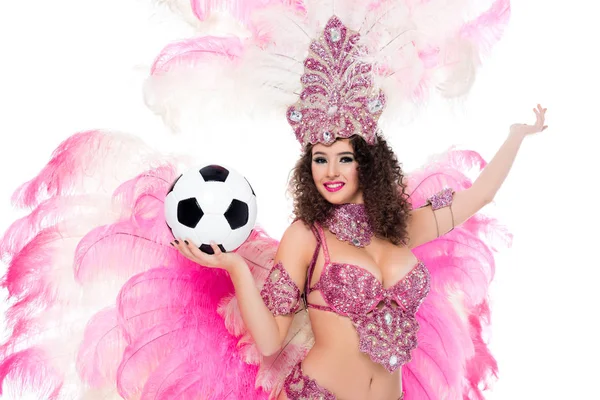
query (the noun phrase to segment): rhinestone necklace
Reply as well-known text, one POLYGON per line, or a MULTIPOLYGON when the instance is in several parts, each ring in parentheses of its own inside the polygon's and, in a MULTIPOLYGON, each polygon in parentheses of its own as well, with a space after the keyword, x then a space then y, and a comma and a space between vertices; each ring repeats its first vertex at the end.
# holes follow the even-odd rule
POLYGON ((335 207, 330 217, 324 221, 324 226, 328 228, 339 240, 348 242, 357 247, 363 247, 369 244, 373 235, 373 230, 367 215, 364 204, 344 204, 335 207))

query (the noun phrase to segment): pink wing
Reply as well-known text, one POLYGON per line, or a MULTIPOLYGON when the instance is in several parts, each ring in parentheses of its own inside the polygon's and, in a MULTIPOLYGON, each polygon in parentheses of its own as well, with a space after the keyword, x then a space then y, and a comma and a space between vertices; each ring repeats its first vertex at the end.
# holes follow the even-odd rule
MULTIPOLYGON (((485 330, 489 324, 488 289, 494 275, 495 264, 493 254, 498 248, 510 245, 511 235, 492 218, 477 214, 465 223, 444 236, 415 249, 416 256, 426 264, 431 274, 432 290, 418 311, 417 318, 420 324, 419 347, 413 352, 413 360, 403 368, 403 382, 407 400, 442 399, 483 399, 482 389, 487 388, 497 373, 497 364, 486 345, 485 330)), ((486 162, 475 152, 453 150, 423 169, 409 176, 408 184, 413 206, 418 207, 426 202, 426 198, 447 186, 459 191, 471 186, 471 181, 466 174, 473 169, 481 170, 486 162)))
MULTIPOLYGON (((42 398, 67 398, 93 392, 110 397, 116 393, 125 398, 191 399, 196 398, 266 398, 268 393, 255 387, 261 360, 248 338, 240 316, 233 304, 233 287, 225 271, 201 267, 182 257, 169 243, 172 237, 164 219, 163 200, 176 175, 173 164, 159 155, 151 155, 136 139, 95 131, 74 135, 59 146, 51 161, 36 178, 19 189, 16 201, 34 208, 31 213, 11 226, 3 238, 1 249, 10 264, 3 283, 12 301, 6 320, 12 336, 0 347, 0 382, 11 381, 24 391, 32 391, 42 398), (115 182, 128 173, 108 174, 124 162, 129 166, 129 178, 115 182), (139 168, 132 168, 141 157, 139 168)), ((258 228, 240 251, 248 256, 257 276, 266 276, 265 263, 272 259, 277 243, 258 228)))

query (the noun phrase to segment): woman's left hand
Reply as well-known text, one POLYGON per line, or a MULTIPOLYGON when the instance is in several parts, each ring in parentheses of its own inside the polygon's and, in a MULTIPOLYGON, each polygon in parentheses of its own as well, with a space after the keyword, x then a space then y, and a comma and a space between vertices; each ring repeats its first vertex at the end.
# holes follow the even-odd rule
POLYGON ((542 107, 538 104, 533 110, 536 115, 536 120, 535 124, 531 125, 525 124, 513 124, 510 128, 510 133, 525 136, 543 131, 549 127, 543 123, 545 123, 545 113, 547 109, 542 107))

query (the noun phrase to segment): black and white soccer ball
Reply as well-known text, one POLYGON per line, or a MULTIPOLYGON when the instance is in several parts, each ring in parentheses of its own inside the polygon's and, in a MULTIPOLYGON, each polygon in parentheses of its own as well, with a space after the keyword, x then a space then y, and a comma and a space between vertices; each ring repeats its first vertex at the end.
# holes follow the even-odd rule
POLYGON ((166 197, 164 205, 166 221, 175 238, 183 240, 187 239, 205 253, 213 254, 210 243, 215 242, 223 252, 233 251, 244 243, 251 233, 256 220, 257 210, 256 196, 251 186, 244 176, 232 169, 221 165, 208 165, 187 170, 174 182, 166 197))

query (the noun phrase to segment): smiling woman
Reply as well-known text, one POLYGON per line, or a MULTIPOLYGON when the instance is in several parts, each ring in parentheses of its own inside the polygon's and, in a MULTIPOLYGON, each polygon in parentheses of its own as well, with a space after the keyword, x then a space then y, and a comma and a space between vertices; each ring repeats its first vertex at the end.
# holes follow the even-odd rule
MULTIPOLYGON (((194 399, 198 398, 396 400, 406 395, 408 400, 477 398, 498 369, 482 335, 488 312, 488 289, 494 269, 493 244, 507 236, 494 220, 477 214, 501 186, 525 137, 544 129, 545 108, 537 107, 535 125, 514 125, 507 140, 474 183, 464 173, 471 166, 485 167, 478 153, 451 151, 441 161, 405 177, 394 153, 379 132, 379 117, 397 94, 410 98, 431 82, 448 96, 468 89, 479 45, 489 46, 488 26, 502 25, 508 14, 508 2, 497 0, 481 18, 463 22, 462 15, 474 15, 456 5, 452 19, 444 2, 340 2, 243 2, 249 9, 240 14, 250 15, 254 6, 268 8, 252 15, 263 19, 258 26, 249 26, 243 37, 204 35, 166 47, 153 66, 146 100, 174 126, 182 100, 215 101, 214 97, 197 95, 207 89, 224 97, 229 83, 238 100, 281 99, 281 93, 261 97, 264 88, 287 91, 285 117, 303 150, 291 181, 295 219, 278 243, 258 228, 241 249, 225 253, 216 245, 208 256, 183 238, 172 241, 164 220, 164 197, 176 175, 171 160, 165 156, 128 178, 107 194, 84 192, 95 177, 89 164, 111 164, 102 154, 118 152, 124 140, 98 131, 83 132, 64 141, 40 175, 19 189, 15 198, 34 212, 12 225, 0 249, 12 261, 4 282, 13 301, 9 313, 10 339, 2 345, 0 380, 16 379, 21 384, 44 382, 44 398, 122 397, 128 399, 194 399), (58 347, 44 337, 51 326, 77 325, 82 337, 58 347), (253 66, 248 75, 269 70, 252 90, 238 90, 246 83, 237 70, 253 66), (74 323, 73 312, 85 307, 90 296, 105 302, 74 323), (81 197, 101 199, 96 206, 82 207, 81 197), (187 96, 172 88, 183 81, 187 96), (282 75, 274 76, 273 70, 289 73, 289 85, 282 75), (432 26, 432 22, 451 19, 451 23, 432 26), (110 282, 113 296, 102 289, 110 282), (94 218, 81 218, 90 208, 94 218), (62 260, 76 260, 65 267, 62 260)), ((200 2, 192 2, 195 17, 203 18, 200 2)), ((195 107, 194 113, 211 111, 211 107, 195 107)))

